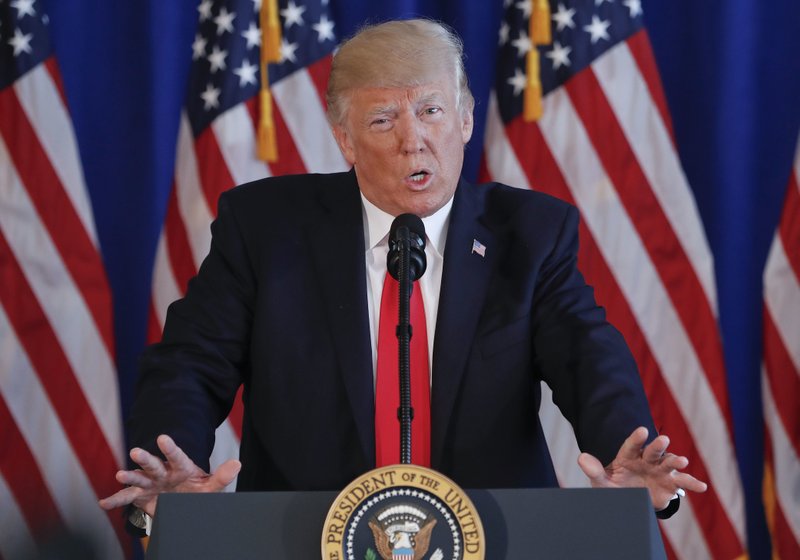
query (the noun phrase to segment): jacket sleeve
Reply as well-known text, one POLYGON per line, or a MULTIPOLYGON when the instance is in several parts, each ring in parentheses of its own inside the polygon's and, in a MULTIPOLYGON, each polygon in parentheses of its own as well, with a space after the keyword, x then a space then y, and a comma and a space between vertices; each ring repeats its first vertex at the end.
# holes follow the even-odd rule
POLYGON ((141 357, 137 394, 129 419, 128 426, 131 444, 157 453, 155 438, 162 433, 170 435, 195 463, 208 471, 209 456, 213 448, 215 429, 226 417, 245 374, 256 286, 254 270, 235 212, 227 192, 219 200, 218 216, 212 225, 212 240, 210 250, 196 277, 189 282, 186 296, 169 307, 162 341, 148 348, 141 357))
POLYGON ((552 390, 555 403, 573 426, 579 447, 607 464, 614 458, 622 443, 637 426, 647 426, 651 439, 657 435, 635 362, 622 336, 606 319, 605 312, 595 301, 593 289, 587 285, 577 266, 578 236, 578 211, 567 205, 561 228, 550 253, 543 262, 538 277, 532 309, 533 334, 537 368, 552 390))

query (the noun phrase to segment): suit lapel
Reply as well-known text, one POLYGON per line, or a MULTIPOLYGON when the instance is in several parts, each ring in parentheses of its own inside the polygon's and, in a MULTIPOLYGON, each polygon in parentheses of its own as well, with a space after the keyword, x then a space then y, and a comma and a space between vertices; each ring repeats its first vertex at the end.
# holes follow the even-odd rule
POLYGON ((309 228, 308 237, 325 306, 325 314, 336 351, 337 358, 367 464, 374 464, 374 405, 372 363, 366 292, 366 276, 364 250, 365 244, 361 204, 355 175, 352 171, 345 175, 339 174, 330 176, 339 179, 324 188, 320 194, 322 209, 319 219, 309 228))
POLYGON ((457 394, 464 372, 492 272, 495 266, 497 247, 494 234, 481 220, 484 209, 483 197, 486 191, 462 180, 456 192, 448 230, 434 346, 431 405, 432 443, 432 465, 434 469, 441 464, 443 448, 457 394), (472 250, 475 240, 485 247, 484 257, 472 250))

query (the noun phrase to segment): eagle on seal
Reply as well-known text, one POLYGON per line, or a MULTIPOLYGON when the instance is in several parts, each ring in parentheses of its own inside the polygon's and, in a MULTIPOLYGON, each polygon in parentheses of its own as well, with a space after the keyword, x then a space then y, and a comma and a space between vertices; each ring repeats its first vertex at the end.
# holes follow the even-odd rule
POLYGON ((384 530, 376 520, 370 520, 368 524, 373 534, 377 550, 383 560, 421 560, 429 549, 432 530, 437 523, 437 519, 429 518, 421 527, 414 523, 407 523, 401 526, 396 524, 384 530))

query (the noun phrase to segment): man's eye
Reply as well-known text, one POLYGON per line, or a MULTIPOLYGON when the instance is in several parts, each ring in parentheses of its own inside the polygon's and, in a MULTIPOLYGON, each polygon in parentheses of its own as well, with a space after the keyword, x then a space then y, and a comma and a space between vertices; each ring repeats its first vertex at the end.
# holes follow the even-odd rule
POLYGON ((425 114, 435 114, 441 112, 441 108, 437 107, 429 107, 424 110, 425 114))

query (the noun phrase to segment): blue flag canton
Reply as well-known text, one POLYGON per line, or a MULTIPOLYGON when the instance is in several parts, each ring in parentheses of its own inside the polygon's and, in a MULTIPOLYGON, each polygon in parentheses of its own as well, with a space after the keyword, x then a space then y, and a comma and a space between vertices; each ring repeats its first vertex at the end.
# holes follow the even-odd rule
MULTIPOLYGON (((199 20, 198 27, 192 46, 192 67, 187 98, 185 104, 195 138, 222 113, 256 95, 260 88, 261 71, 260 66, 261 33, 259 18, 262 0, 202 0, 198 6, 199 20)), ((332 52, 336 45, 334 26, 330 18, 326 0, 281 0, 279 4, 279 14, 282 27, 281 62, 269 65, 270 84, 274 84, 297 70, 310 64, 332 52)))
MULTIPOLYGON (((552 44, 537 47, 540 58, 540 76, 544 95, 563 85, 567 80, 587 67, 596 59, 619 42, 627 39, 643 27, 641 0, 550 0, 552 44)), ((499 43, 495 89, 502 118, 506 124, 521 114, 523 106, 523 93, 526 81, 526 54, 532 47, 529 31, 529 21, 533 6, 533 0, 504 0, 505 11, 498 38, 499 43)))
POLYGON ((30 70, 45 60, 51 53, 51 47, 48 30, 49 21, 41 3, 36 0, 0 0, 0 89, 4 89, 30 70))
POLYGON ((337 45, 335 29, 328 6, 328 0, 290 0, 280 2, 280 13, 282 26, 281 63, 269 64, 269 79, 271 84, 276 83, 297 70, 308 66, 332 53, 337 45))

